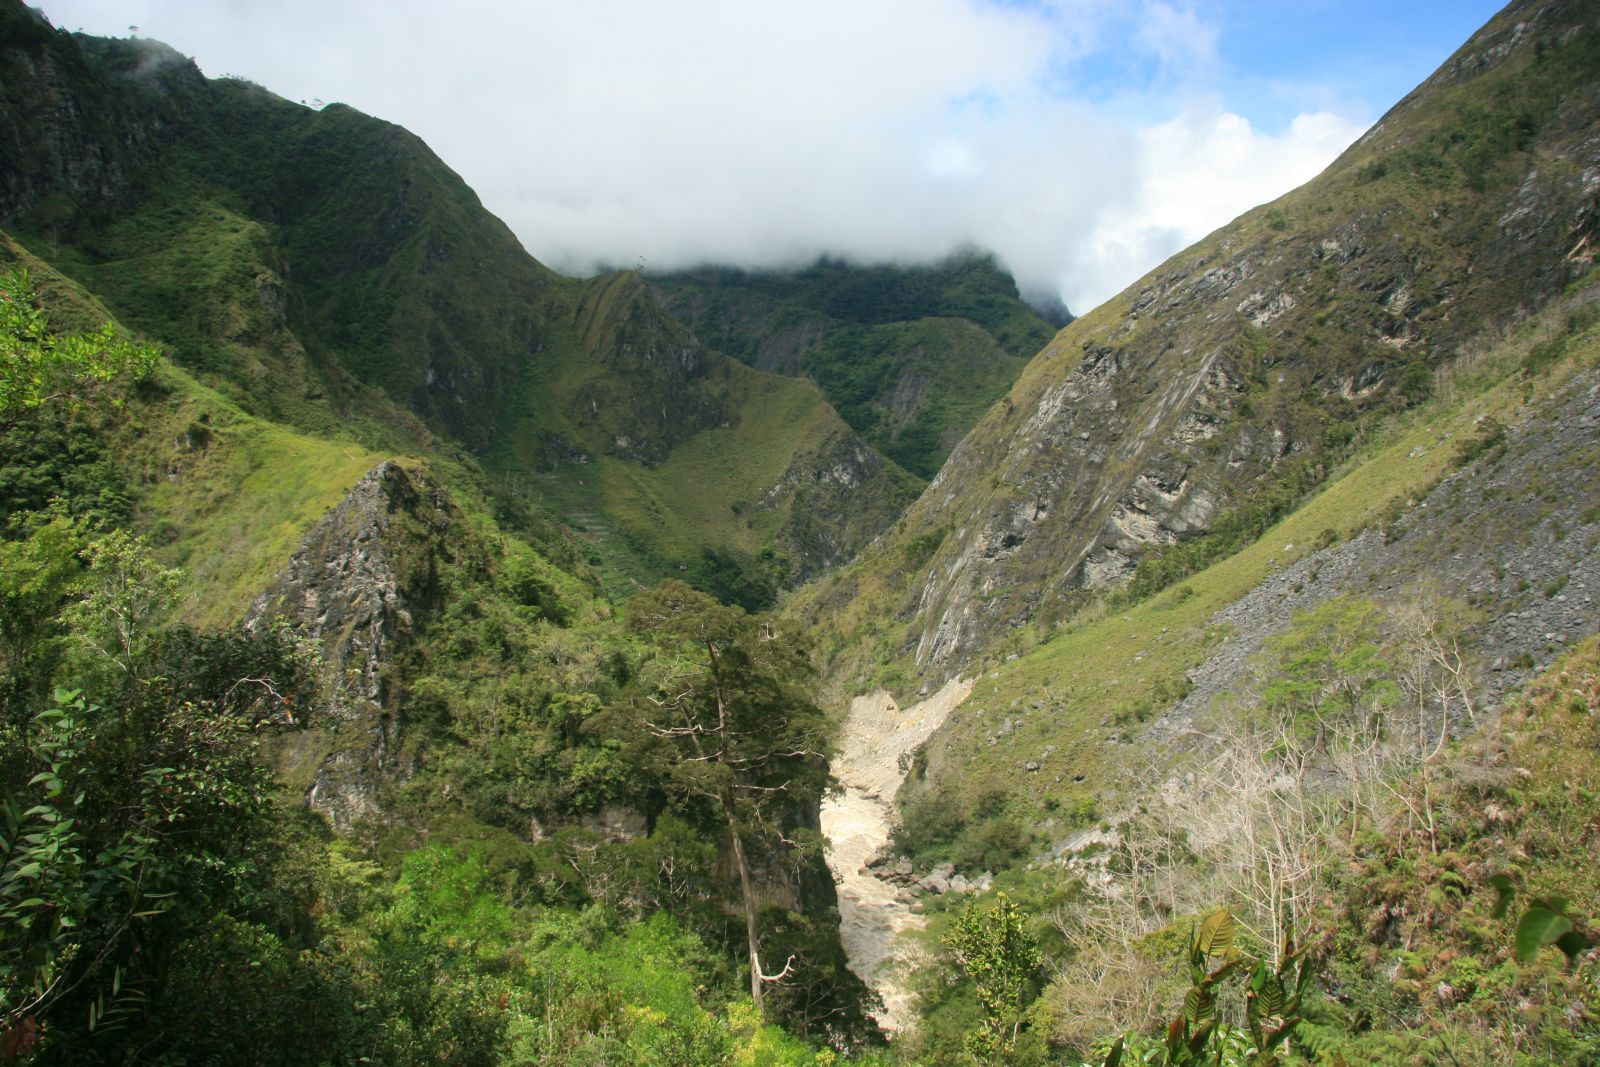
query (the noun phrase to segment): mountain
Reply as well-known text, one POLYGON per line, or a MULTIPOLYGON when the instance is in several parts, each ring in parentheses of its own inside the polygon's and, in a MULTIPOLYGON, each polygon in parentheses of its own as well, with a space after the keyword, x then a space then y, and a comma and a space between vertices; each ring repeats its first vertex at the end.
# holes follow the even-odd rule
POLYGON ((175 361, 256 414, 316 433, 351 436, 375 448, 427 451, 480 466, 509 509, 525 509, 535 477, 553 482, 533 507, 563 506, 564 465, 593 459, 605 490, 559 515, 589 538, 608 584, 618 590, 680 572, 750 604, 770 602, 777 590, 850 557, 893 519, 919 486, 850 431, 809 385, 749 370, 698 342, 636 285, 616 276, 580 282, 545 269, 424 144, 406 131, 338 104, 314 112, 237 79, 208 80, 185 58, 154 42, 61 35, 28 13, 9 9, 4 138, 30 167, 8 175, 8 209, 0 219, 29 250, 92 289, 128 325, 166 343, 175 361), (698 476, 685 487, 668 461, 681 446, 718 451, 719 506, 708 508, 698 476), (795 431, 752 448, 720 440, 750 432, 774 411, 785 411, 795 431))
POLYGON ((1143 596, 1248 543, 1291 510, 1394 416, 1433 394, 1437 380, 1564 291, 1588 269, 1597 220, 1591 184, 1594 58, 1583 5, 1555 4, 1522 21, 1514 4, 1311 183, 1217 231, 1061 331, 956 449, 896 532, 857 569, 833 578, 815 595, 818 604, 869 603, 865 616, 891 615, 906 624, 887 655, 907 658, 919 676, 940 678, 997 649, 1023 627, 1044 635, 1100 597, 1143 596))
POLYGON ((897 516, 922 485, 847 428, 816 388, 807 382, 747 367, 705 346, 665 313, 637 275, 623 272, 586 282, 574 314, 572 338, 548 344, 531 367, 514 428, 497 442, 485 461, 509 489, 552 508, 594 536, 599 558, 619 575, 609 586, 621 594, 663 574, 688 575, 695 584, 752 607, 766 606, 785 588, 851 558, 897 516))
MULTIPOLYGON (((1028 1016, 1040 1042, 1082 1050, 1096 1034, 1166 1025, 1157 1004, 1182 998, 1155 944, 1182 944, 1222 900, 1263 945, 1317 938, 1329 989, 1300 1053, 1319 1062, 1499 1062, 1521 1024, 1490 989, 1525 989, 1551 1062, 1582 1062, 1594 1027, 1556 1006, 1591 1002, 1548 963, 1512 957, 1509 926, 1490 925, 1493 875, 1541 886, 1593 916, 1597 887, 1573 843, 1521 853, 1501 846, 1591 816, 1509 798, 1513 776, 1562 792, 1517 759, 1551 760, 1565 712, 1522 711, 1518 690, 1590 684, 1600 569, 1600 494, 1594 477, 1600 392, 1600 292, 1592 269, 1600 166, 1600 25, 1592 4, 1512 3, 1314 181, 1233 221, 1064 328, 965 438, 902 521, 854 564, 825 576, 785 604, 791 619, 820 633, 835 692, 930 735, 903 763, 887 840, 868 866, 937 916, 960 885, 991 884, 1040 920, 1031 929, 1057 969, 1028 1016), (1431 920, 1449 925, 1456 940, 1427 940, 1441 955, 1414 955, 1431 920), (1502 985, 1464 978, 1479 964, 1502 985)), ((972 1026, 968 999, 924 993, 919 1028, 929 1056, 972 1026)))
POLYGON ((748 271, 710 267, 649 278, 666 309, 711 345, 756 368, 812 379, 849 425, 892 460, 923 478, 931 477, 972 424, 1013 383, 1025 360, 1037 352, 1070 314, 1053 324, 1020 299, 1014 282, 991 255, 968 250, 931 266, 857 265, 826 257, 795 271, 748 271))
POLYGON ((1596 959, 1600 550, 1599 15, 1575 0, 1513 2, 1315 181, 1226 225, 1058 333, 1024 305, 995 261, 977 253, 914 269, 824 261, 796 271, 564 278, 542 267, 415 136, 339 104, 313 111, 236 80, 210 81, 165 46, 64 35, 13 0, 0 9, 0 705, 0 1057, 38 1061, 900 1063, 1177 1061, 1174 1039, 1223 1063, 1273 1039, 1292 1063, 1584 1063, 1600 1055, 1596 959), (870 981, 903 1031, 881 1052, 870 981), (900 931, 916 974, 878 971, 900 931))
POLYGON ((600 967, 585 1016, 533 1040, 555 1059, 598 1038, 591 1008, 617 1016, 607 1038, 639 1048, 683 1033, 728 1057, 746 1046, 811 1050, 775 1024, 840 1046, 871 1039, 867 991, 843 963, 815 821, 826 782, 827 720, 810 701, 803 637, 675 584, 631 613, 603 592, 680 573, 749 604, 866 543, 919 485, 850 432, 811 384, 755 371, 706 348, 664 313, 635 275, 564 279, 541 267, 425 145, 404 130, 337 105, 313 112, 238 80, 210 81, 164 45, 66 35, 17 2, 0 3, 0 301, 7 367, 0 399, 0 615, 6 619, 0 698, 0 775, 7 797, 0 911, 0 1057, 89 1064, 128 1057, 491 1062, 516 1020, 585 1000, 577 970, 557 964, 553 986, 511 959, 531 935, 600 967), (662 700, 685 712, 710 692, 739 719, 737 766, 697 758, 653 726, 662 700), (434 936, 457 921, 419 898, 454 884, 472 900, 505 876, 522 886, 491 950, 480 934, 434 936), (614 992, 619 974, 664 944, 680 967, 648 1020, 614 992), (638 518, 559 498, 563 476, 574 469, 657 509, 638 518), (745 1026, 736 1008, 743 975, 774 964, 800 959, 806 983, 769 992, 745 1026), (695 618, 718 622, 713 651, 739 662, 706 683, 690 632, 695 618), (691 781, 704 766, 733 775, 722 804, 708 806, 691 781), (133 380, 116 369, 117 353, 142 342, 162 350, 133 380), (201 1022, 199 1005, 224 985, 240 1018, 201 1022), (497 952, 516 975, 490 994, 478 965, 497 952), (662 547, 667 533, 692 545, 682 566, 662 547), (593 904, 591 931, 570 926, 593 904))

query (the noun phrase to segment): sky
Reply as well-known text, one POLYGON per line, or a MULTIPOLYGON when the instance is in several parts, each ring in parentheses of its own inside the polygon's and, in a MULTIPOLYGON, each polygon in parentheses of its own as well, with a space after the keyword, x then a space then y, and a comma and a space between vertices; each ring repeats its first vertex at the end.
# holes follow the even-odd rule
POLYGON ((103 36, 152 36, 193 57, 208 76, 242 76, 296 102, 342 102, 417 132, 547 266, 580 275, 613 265, 663 271, 710 262, 749 267, 794 266, 825 252, 861 261, 930 261, 966 245, 994 250, 1028 294, 1056 294, 1081 315, 1210 230, 1310 179, 1448 56, 1500 6, 1483 0, 696 0, 56 0, 36 0, 55 25, 103 36))

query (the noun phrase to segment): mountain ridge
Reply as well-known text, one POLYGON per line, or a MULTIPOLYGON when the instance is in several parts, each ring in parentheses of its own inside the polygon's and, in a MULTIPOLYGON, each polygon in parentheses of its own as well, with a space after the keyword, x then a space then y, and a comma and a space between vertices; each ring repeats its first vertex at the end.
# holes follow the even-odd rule
POLYGON ((697 334, 750 366, 813 380, 850 426, 897 463, 923 478, 931 477, 982 412, 1013 382, 1023 363, 1048 341, 1055 327, 1021 300, 1015 284, 993 255, 969 248, 928 265, 859 265, 824 256, 808 266, 786 271, 709 267, 652 276, 649 281, 668 311, 697 334))
MULTIPOLYGON (((1052 627, 1145 569, 1157 589, 1205 554, 1206 537, 1236 527, 1254 530, 1321 481, 1367 425, 1426 396, 1437 368, 1561 290, 1590 260, 1568 257, 1595 223, 1593 192, 1582 173, 1595 165, 1596 146, 1584 123, 1594 100, 1595 30, 1582 5, 1516 5, 1496 18, 1450 61, 1441 92, 1413 95, 1313 182, 1215 232, 1064 330, 960 445, 864 573, 885 584, 907 542, 940 535, 943 542, 905 590, 880 599, 884 612, 912 621, 900 643, 881 654, 911 659, 918 675, 946 675, 1020 625, 1052 627), (1537 63, 1550 73, 1537 81, 1505 74, 1537 63), (1509 96, 1501 111, 1484 111, 1483 97, 1509 96), (1537 33, 1518 16, 1529 9, 1541 15, 1537 33), (1263 511, 1247 498, 1280 502, 1263 511)), ((837 575, 840 594, 818 591, 817 603, 836 604, 856 577, 837 575)))
MULTIPOLYGON (((17 641, 8 609, 0 729, 40 738, 74 715, 109 751, 141 754, 115 734, 201 707, 252 723, 290 795, 339 831, 278 809, 232 833, 172 882, 185 895, 201 868, 229 869, 215 895, 148 913, 137 945, 112 921, 106 958, 142 983, 119 1022, 145 1047, 201 1063, 215 1031, 238 1055, 692 1062, 969 1062, 992 1013, 949 934, 1015 920, 1006 933, 1049 968, 1030 975, 1007 1024, 1021 1063, 1100 1062, 1123 1030, 1130 1056, 1158 1056, 1173 967, 1221 901, 1239 918, 1237 949, 1269 965, 1282 934, 1324 944, 1293 1054, 1324 1063, 1576 1061, 1598 1047, 1593 957, 1513 959, 1511 923, 1489 914, 1496 877, 1514 878, 1520 901, 1569 900, 1574 931, 1591 929, 1600 901, 1591 862, 1599 784, 1562 740, 1593 735, 1596 598, 1600 597, 1600 14, 1568 0, 1517 0, 1314 181, 1210 234, 1054 336, 1025 367, 977 307, 920 302, 925 273, 824 264, 795 298, 791 276, 683 280, 673 315, 672 282, 618 271, 570 280, 541 267, 424 144, 401 129, 337 105, 310 112, 243 82, 209 82, 175 52, 59 34, 12 2, 0 3, 0 142, 22 146, 23 164, 1 162, 0 266, 26 268, 57 329, 100 326, 164 339, 172 359, 104 407, 49 409, 1 429, 6 598, 53 541, 71 544, 57 564, 93 576, 116 544, 128 571, 182 565, 173 616, 121 647, 150 670, 119 672, 91 654, 100 635, 84 608, 112 586, 41 584, 21 605, 45 636, 17 641), (916 1027, 876 1053, 872 998, 842 953, 819 819, 843 699, 881 687, 871 730, 907 728, 898 707, 939 688, 941 724, 884 757, 858 799, 897 824, 889 847, 861 859, 872 893, 923 919, 916 1027), (841 409, 890 433, 917 424, 938 375, 917 359, 958 367, 1020 361, 927 485, 842 418, 841 409), (836 369, 883 340, 884 363, 837 400, 825 384, 777 374, 833 343, 836 369), (93 686, 87 701, 34 718, 53 684, 93 686), (1245 850, 1295 821, 1295 852, 1253 857, 1245 850), (300 659, 305 679, 250 656, 274 649, 300 659), (1525 709, 1501 707, 1522 685, 1538 691, 1525 709)), ((42 1031, 49 1050, 120 1056, 119 1032, 92 1024, 107 989, 89 972, 42 1031)), ((0 774, 21 797, 56 773, 31 744, 5 745, 0 774)), ((1016 294, 993 263, 974 265, 1004 320, 1016 294)), ((107 786, 162 780, 164 761, 101 775, 107 786)))
MULTIPOLYGON (((191 62, 153 42, 86 39, 51 31, 31 15, 14 15, 28 33, 4 54, 18 75, 3 79, 9 87, 30 84, 24 71, 59 70, 48 82, 60 121, 35 145, 25 91, 5 113, 6 135, 39 158, 117 159, 123 139, 150 149, 114 171, 119 184, 103 193, 95 165, 82 181, 60 181, 47 195, 38 183, 5 222, 35 253, 98 292, 129 326, 166 342, 179 363, 253 412, 317 434, 351 437, 376 450, 435 456, 504 495, 507 516, 548 510, 521 490, 551 457, 604 454, 626 464, 621 473, 679 526, 697 528, 716 561, 657 533, 657 522, 631 505, 616 515, 579 505, 559 517, 594 535, 613 593, 626 596, 636 582, 682 573, 753 604, 860 549, 914 492, 911 479, 855 437, 822 402, 811 441, 790 440, 798 463, 820 473, 848 456, 849 478, 815 478, 814 510, 840 520, 823 538, 785 503, 761 509, 761 522, 706 525, 698 512, 680 514, 677 486, 656 484, 659 464, 694 434, 739 421, 726 404, 730 381, 746 372, 660 313, 650 292, 623 274, 580 282, 544 269, 419 138, 337 103, 313 112, 241 80, 205 80, 191 62), (539 383, 575 374, 591 378, 555 412, 539 383), (118 114, 143 133, 119 139, 84 116, 118 114)), ((727 473, 742 497, 788 500, 787 467, 764 464, 761 485, 735 452, 727 473)))

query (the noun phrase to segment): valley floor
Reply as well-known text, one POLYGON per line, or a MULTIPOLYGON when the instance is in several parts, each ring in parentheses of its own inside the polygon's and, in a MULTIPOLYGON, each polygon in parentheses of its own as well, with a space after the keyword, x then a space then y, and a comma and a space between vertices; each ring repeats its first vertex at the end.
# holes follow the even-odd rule
POLYGON ((833 770, 844 792, 825 801, 821 811, 822 828, 830 843, 829 861, 838 886, 842 941, 853 970, 883 997, 884 1007, 877 1020, 890 1032, 904 1029, 914 1018, 912 995, 905 982, 908 969, 898 958, 900 934, 923 926, 907 892, 877 876, 865 865, 888 841, 894 825, 893 801, 912 754, 971 692, 971 684, 955 678, 930 697, 904 710, 883 690, 853 700, 833 770))

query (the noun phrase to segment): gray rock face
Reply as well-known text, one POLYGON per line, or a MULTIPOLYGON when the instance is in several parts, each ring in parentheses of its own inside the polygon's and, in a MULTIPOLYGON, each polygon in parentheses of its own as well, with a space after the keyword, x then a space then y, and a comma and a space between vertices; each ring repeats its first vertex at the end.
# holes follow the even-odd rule
MULTIPOLYGON (((1193 690, 1147 727, 1147 740, 1166 741, 1181 737, 1216 698, 1239 688, 1267 640, 1286 631, 1294 615, 1342 594, 1373 597, 1412 596, 1418 588, 1482 608, 1481 617, 1464 620, 1463 651, 1480 669, 1474 699, 1481 708, 1493 708, 1554 659, 1569 644, 1600 630, 1600 494, 1592 467, 1600 435, 1600 374, 1590 372, 1568 383, 1561 394, 1547 399, 1510 430, 1504 452, 1493 451, 1447 476, 1425 497, 1413 503, 1387 530, 1369 529, 1353 539, 1302 557, 1214 616, 1207 625, 1226 628, 1229 638, 1188 674, 1193 690)), ((1454 449, 1459 443, 1442 439, 1432 447, 1454 449)))
POLYGON ((618 804, 606 804, 598 811, 581 817, 579 824, 611 841, 630 841, 647 836, 648 822, 646 814, 633 808, 618 804))
MULTIPOLYGON (((51 28, 42 17, 19 6, 0 15, 0 86, 10 90, 0 95, 0 223, 7 223, 55 198, 81 209, 113 203, 127 194, 138 171, 150 162, 170 133, 160 115, 151 112, 137 113, 123 101, 105 97, 74 39, 51 28)), ((196 67, 163 45, 141 40, 126 45, 143 59, 126 70, 125 77, 149 80, 154 77, 202 79, 196 67)))
POLYGON ((789 508, 789 521, 779 532, 779 542, 792 562, 794 581, 801 582, 827 569, 848 562, 916 498, 912 482, 894 470, 886 459, 841 424, 838 431, 805 453, 796 456, 781 479, 766 492, 759 505, 765 509, 789 508))
MULTIPOLYGON (((1055 384, 1042 390, 1027 416, 1006 436, 989 505, 956 531, 956 549, 947 546, 921 581, 918 609, 926 621, 916 652, 919 667, 932 668, 982 643, 995 625, 1027 621, 1045 600, 1115 585, 1130 575, 1146 547, 1177 542, 1207 529, 1218 508, 1225 465, 1203 448, 1233 417, 1244 389, 1241 376, 1221 350, 1188 357, 1177 368, 1165 348, 1138 353, 1084 341, 1082 359, 1055 384)), ((983 446, 969 438, 925 495, 954 510, 970 492, 965 451, 983 446)), ((1243 466, 1272 467, 1271 445, 1246 436, 1225 457, 1243 466)))
POLYGON ((1595 85, 1575 85, 1516 149, 1503 145, 1481 173, 1451 159, 1442 178, 1417 144, 1456 123, 1471 136, 1474 106, 1452 95, 1478 78, 1541 76, 1531 67, 1512 70, 1507 57, 1545 55, 1600 18, 1591 6, 1547 2, 1498 19, 1314 183, 1239 220, 1152 272, 1118 297, 1070 325, 1035 359, 1011 393, 964 440, 915 506, 884 559, 903 543, 948 531, 893 610, 913 624, 906 648, 923 674, 946 677, 1022 624, 1061 621, 1094 596, 1126 581, 1151 551, 1202 535, 1266 497, 1288 497, 1321 479, 1364 414, 1406 405, 1433 380, 1434 370, 1542 306, 1590 267, 1599 244, 1600 140, 1592 124, 1595 85), (1420 180, 1429 190, 1421 199, 1400 194, 1420 180))
POLYGON ((390 708, 382 668, 397 655, 417 623, 416 612, 426 611, 437 594, 433 563, 455 511, 443 491, 388 460, 366 475, 309 535, 270 588, 253 603, 245 624, 255 629, 281 620, 318 644, 322 655, 324 701, 311 725, 330 734, 332 750, 314 771, 306 802, 342 830, 356 820, 381 816, 377 790, 383 778, 405 777, 406 769, 395 764, 399 725, 390 708))

